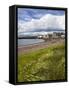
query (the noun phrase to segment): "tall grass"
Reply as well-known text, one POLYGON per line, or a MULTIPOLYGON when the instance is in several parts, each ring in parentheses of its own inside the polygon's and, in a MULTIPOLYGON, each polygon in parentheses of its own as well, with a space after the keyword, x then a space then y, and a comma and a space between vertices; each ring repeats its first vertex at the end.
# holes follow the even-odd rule
POLYGON ((23 54, 19 54, 18 59, 18 82, 22 82, 33 81, 39 81, 50 80, 54 80, 65 79, 65 48, 64 44, 59 44, 57 45, 51 46, 47 48, 42 49, 35 51, 29 52, 31 53, 23 54))

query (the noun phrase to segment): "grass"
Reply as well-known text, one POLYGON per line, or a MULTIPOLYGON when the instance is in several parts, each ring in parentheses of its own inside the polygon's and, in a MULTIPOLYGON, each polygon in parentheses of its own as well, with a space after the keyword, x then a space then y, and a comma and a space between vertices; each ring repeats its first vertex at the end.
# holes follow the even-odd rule
POLYGON ((57 45, 51 46, 47 48, 41 49, 37 51, 35 51, 25 54, 19 54, 18 59, 18 82, 22 82, 37 81, 52 80, 57 80, 62 79, 60 80, 65 79, 65 51, 64 47, 65 48, 64 44, 59 44, 57 45))

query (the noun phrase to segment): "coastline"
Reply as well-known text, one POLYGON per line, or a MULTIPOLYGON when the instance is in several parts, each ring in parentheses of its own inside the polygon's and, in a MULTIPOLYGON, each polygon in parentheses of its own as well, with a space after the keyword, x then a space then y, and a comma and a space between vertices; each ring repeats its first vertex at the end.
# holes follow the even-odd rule
POLYGON ((46 48, 52 45, 56 45, 60 43, 62 43, 66 40, 62 39, 55 39, 53 40, 54 39, 50 40, 44 42, 33 44, 25 46, 18 47, 18 54, 23 53, 29 53, 29 52, 38 50, 44 48, 46 48))

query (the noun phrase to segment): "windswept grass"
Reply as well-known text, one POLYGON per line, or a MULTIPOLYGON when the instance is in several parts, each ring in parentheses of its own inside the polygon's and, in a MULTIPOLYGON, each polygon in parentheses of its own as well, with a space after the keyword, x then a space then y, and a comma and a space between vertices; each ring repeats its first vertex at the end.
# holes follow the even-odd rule
POLYGON ((65 48, 64 44, 59 44, 57 45, 51 46, 47 48, 41 49, 37 51, 34 51, 30 53, 24 54, 19 54, 18 59, 18 82, 22 82, 35 81, 39 81, 50 80, 54 80, 65 79, 65 51, 64 47, 65 48))

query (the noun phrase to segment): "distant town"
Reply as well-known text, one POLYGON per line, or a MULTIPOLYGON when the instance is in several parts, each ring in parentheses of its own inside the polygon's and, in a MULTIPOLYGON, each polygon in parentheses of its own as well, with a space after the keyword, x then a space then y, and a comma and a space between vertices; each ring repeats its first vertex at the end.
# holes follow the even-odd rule
POLYGON ((56 39, 60 38, 64 39, 65 37, 65 32, 49 32, 49 33, 42 35, 28 35, 30 36, 26 35, 28 36, 24 36, 22 35, 17 38, 19 39, 45 39, 43 40, 52 39, 56 39))

